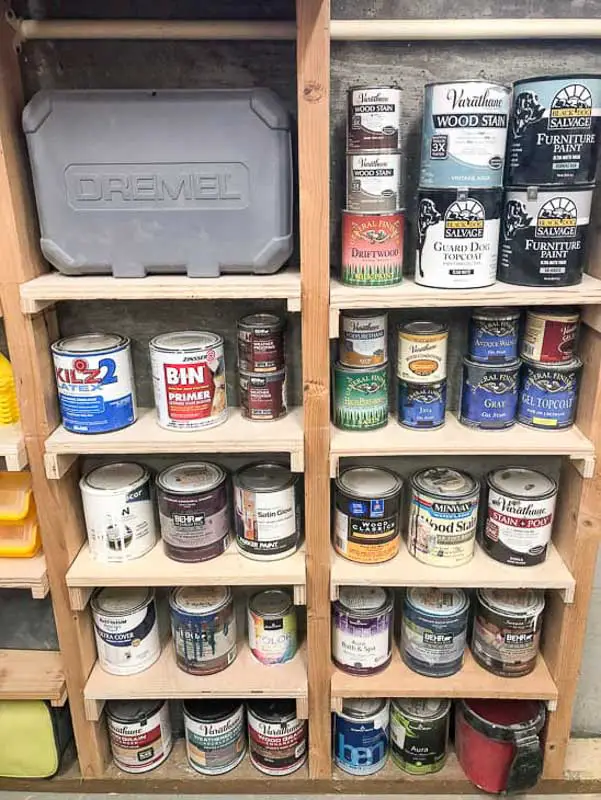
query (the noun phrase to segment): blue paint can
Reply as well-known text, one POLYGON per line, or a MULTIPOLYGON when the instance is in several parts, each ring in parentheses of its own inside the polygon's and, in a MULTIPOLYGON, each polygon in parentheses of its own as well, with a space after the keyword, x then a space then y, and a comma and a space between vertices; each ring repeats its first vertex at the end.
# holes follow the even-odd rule
POLYGON ((398 378, 398 422, 405 427, 420 429, 430 429, 437 428, 443 425, 445 421, 447 389, 447 380, 429 384, 411 383, 398 378))
POLYGON ((341 713, 334 713, 334 759, 338 767, 351 775, 371 775, 381 770, 387 761, 389 749, 390 708, 388 699, 358 698, 344 699, 341 713))
POLYGON ((519 375, 521 362, 517 359, 507 364, 488 365, 478 363, 469 357, 464 357, 463 378, 460 408, 460 422, 469 427, 487 430, 507 429, 516 423, 518 400, 519 375))
POLYGON ((518 358, 518 348, 520 317, 520 312, 509 308, 476 308, 473 312, 470 322, 468 353, 473 361, 489 364, 501 364, 511 362, 518 358))
POLYGON ((566 363, 553 365, 524 361, 523 366, 518 408, 518 422, 528 426, 543 429, 563 429, 571 427, 574 423, 579 393, 582 362, 578 357, 566 363))

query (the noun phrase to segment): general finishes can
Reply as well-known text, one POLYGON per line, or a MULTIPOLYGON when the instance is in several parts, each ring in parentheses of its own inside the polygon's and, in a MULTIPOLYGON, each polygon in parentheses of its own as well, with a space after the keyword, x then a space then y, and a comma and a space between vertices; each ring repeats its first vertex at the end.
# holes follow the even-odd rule
POLYGON ((570 362, 553 365, 524 361, 523 366, 518 408, 518 422, 531 427, 548 430, 569 428, 574 424, 579 394, 581 374, 583 363, 575 356, 570 362))
POLYGON ((432 429, 440 427, 445 423, 447 392, 447 380, 436 383, 412 383, 398 379, 397 383, 398 405, 398 422, 405 427, 416 429, 432 429))
POLYGON ((518 348, 520 321, 520 311, 509 308, 478 308, 473 311, 470 321, 468 352, 471 360, 486 364, 501 364, 513 362, 517 359, 519 352, 518 348))
POLYGON ((260 374, 281 372, 285 367, 284 321, 279 317, 270 313, 255 313, 242 318, 237 322, 238 342, 238 364, 240 372, 260 374))
POLYGON ((390 724, 391 746, 391 756, 394 763, 403 771, 412 775, 422 775, 436 773, 444 766, 447 755, 451 702, 447 699, 394 698, 391 702, 390 724))
POLYGON ((392 654, 393 608, 393 596, 389 589, 377 587, 357 587, 345 586, 340 588, 339 599, 333 603, 332 640, 332 657, 335 665, 345 672, 356 675, 367 675, 376 673, 384 669, 390 662, 392 654))
POLYGON ((527 312, 521 352, 523 358, 533 361, 548 364, 555 364, 569 362, 574 358, 580 318, 579 310, 572 308, 538 308, 527 312))
POLYGON ((387 286, 401 283, 402 279, 405 217, 403 210, 384 213, 363 213, 342 210, 342 237, 341 282, 346 285, 355 286, 387 286))
POLYGON ((387 761, 389 748, 390 708, 388 699, 358 698, 348 698, 343 701, 342 710, 334 714, 334 757, 336 765, 344 771, 352 775, 371 775, 383 768, 387 761))
POLYGON ((401 162, 401 154, 397 151, 381 151, 365 152, 347 155, 347 197, 346 206, 348 210, 364 213, 374 212, 379 213, 396 211, 400 206, 401 162))
POLYGON ((398 329, 398 348, 397 375, 400 379, 411 383, 434 384, 446 379, 448 328, 446 324, 429 321, 414 321, 400 325, 398 329))
POLYGON ((294 699, 281 699, 279 700, 250 700, 247 708, 248 716, 249 749, 250 761, 257 769, 265 774, 275 776, 291 774, 301 767, 307 759, 307 721, 297 718, 296 704, 294 699))
POLYGON ((244 704, 238 700, 222 699, 192 699, 183 702, 183 716, 187 758, 191 767, 201 774, 218 775, 228 772, 236 767, 243 759, 247 749, 244 704))
POLYGON ((164 762, 170 754, 173 743, 168 701, 164 700, 109 700, 106 704, 107 725, 113 760, 118 768, 127 773, 143 773, 154 769, 164 762))
POLYGON ((249 646, 254 657, 263 664, 281 664, 292 660, 296 654, 298 645, 297 636, 297 620, 295 607, 289 594, 281 589, 268 589, 256 593, 249 599, 247 613, 249 646))
POLYGON ((359 152, 365 150, 394 150, 400 148, 401 94, 400 89, 389 86, 356 86, 349 89, 348 96, 347 147, 349 152, 359 152))
POLYGON ((388 321, 386 313, 377 313, 370 311, 344 311, 340 314, 339 361, 343 366, 356 368, 378 366, 386 363, 388 359, 387 349, 388 341, 388 321))
POLYGON ((519 359, 503 364, 481 364, 466 356, 463 360, 463 375, 459 421, 468 427, 484 430, 508 429, 516 423, 521 362, 519 359))
POLYGON ((387 362, 379 366, 359 368, 346 367, 336 361, 333 369, 334 375, 333 411, 334 423, 338 428, 345 430, 373 430, 383 427, 388 423, 389 407, 388 391, 389 383, 387 362))

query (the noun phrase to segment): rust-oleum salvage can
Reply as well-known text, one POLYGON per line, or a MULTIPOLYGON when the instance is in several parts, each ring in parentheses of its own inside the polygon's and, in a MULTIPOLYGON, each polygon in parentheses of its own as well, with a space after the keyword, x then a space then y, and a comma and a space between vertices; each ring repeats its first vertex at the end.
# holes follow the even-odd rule
POLYGON ((347 148, 349 152, 359 152, 365 150, 397 150, 400 146, 401 90, 390 86, 354 86, 348 90, 347 148))

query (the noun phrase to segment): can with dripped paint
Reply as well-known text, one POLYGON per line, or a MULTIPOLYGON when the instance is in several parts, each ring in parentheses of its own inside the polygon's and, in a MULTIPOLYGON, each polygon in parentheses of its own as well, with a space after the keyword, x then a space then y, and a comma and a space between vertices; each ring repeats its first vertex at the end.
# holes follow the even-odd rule
POLYGON ((568 362, 574 359, 580 318, 579 310, 571 308, 542 308, 527 311, 524 334, 522 339, 521 354, 524 359, 547 364, 555 364, 568 362))
POLYGON ((411 383, 398 379, 397 383, 398 407, 398 422, 405 427, 417 429, 434 429, 444 425, 445 420, 447 393, 447 381, 443 380, 437 383, 411 383))
POLYGON ((243 759, 247 750, 245 716, 244 704, 238 700, 222 699, 193 699, 184 701, 183 708, 184 730, 188 763, 197 772, 208 775, 221 775, 235 768, 243 759))
POLYGON ((240 408, 242 416, 248 419, 256 421, 267 421, 279 419, 287 414, 287 395, 286 370, 275 373, 265 374, 253 374, 239 371, 240 408))
POLYGON ((532 427, 548 430, 557 430, 571 427, 574 423, 578 400, 582 368, 582 361, 576 357, 566 363, 553 365, 524 361, 523 366, 518 408, 518 419, 520 423, 532 427))
POLYGON ((377 587, 357 587, 345 586, 340 588, 339 599, 333 603, 332 636, 332 658, 336 666, 345 672, 356 675, 367 675, 379 672, 390 663, 392 655, 393 609, 393 596, 389 589, 377 587))
POLYGON ((419 320, 398 325, 398 338, 397 378, 412 383, 427 384, 436 384, 446 379, 448 334, 448 326, 442 323, 419 320))
POLYGON ((250 761, 257 769, 265 774, 275 776, 291 774, 300 768, 305 762, 307 757, 308 733, 307 721, 297 717, 296 704, 294 699, 281 699, 277 700, 252 700, 247 705, 250 761))
POLYGON ((347 210, 364 213, 370 213, 395 212, 400 206, 401 164, 401 154, 397 151, 378 151, 347 154, 347 183, 346 204, 347 210))
POLYGON ((127 773, 143 773, 153 770, 165 761, 171 752, 173 741, 168 702, 164 700, 109 700, 106 704, 106 716, 111 750, 114 762, 118 768, 127 773))
POLYGON ((473 361, 488 364, 501 364, 515 361, 518 356, 518 349, 520 322, 520 312, 510 308, 478 308, 473 311, 470 321, 468 352, 473 361))
POLYGON ((281 664, 292 660, 296 654, 298 645, 297 636, 297 620, 295 607, 289 594, 281 589, 268 589, 256 593, 249 599, 247 611, 249 648, 257 660, 264 664, 281 664))
POLYGON ((451 703, 449 699, 394 698, 391 702, 390 724, 391 756, 394 763, 403 771, 412 775, 432 774, 441 770, 447 758, 449 726, 451 703))
POLYGON ((361 368, 346 367, 336 361, 333 370, 333 416, 336 427, 345 430, 373 430, 383 427, 388 423, 389 405, 388 393, 389 389, 388 363, 377 366, 361 368))
POLYGON ((375 313, 371 311, 343 311, 340 316, 339 355, 339 361, 343 366, 352 367, 365 367, 378 366, 388 362, 388 318, 386 313, 375 313))
POLYGON ((259 374, 278 373, 285 369, 285 344, 284 337, 285 325, 283 320, 275 314, 267 313, 255 313, 241 318, 237 323, 238 365, 240 372, 259 374))
POLYGON ((388 699, 359 698, 348 698, 343 701, 342 710, 334 714, 333 728, 334 744, 334 759, 337 766, 344 771, 352 775, 373 775, 384 767, 388 758, 390 731, 390 707, 388 699))
POLYGON ((348 91, 347 148, 349 152, 359 152, 363 150, 394 150, 400 148, 401 94, 400 89, 390 86, 353 86, 348 91))
POLYGON ((341 283, 352 286, 385 286, 394 285, 402 282, 405 217, 404 210, 384 213, 363 213, 342 210, 342 236, 341 283))
POLYGON ((521 361, 519 359, 503 364, 487 364, 479 363, 466 356, 463 360, 463 375, 459 421, 468 427, 484 430, 496 430, 510 428, 516 421, 521 361))

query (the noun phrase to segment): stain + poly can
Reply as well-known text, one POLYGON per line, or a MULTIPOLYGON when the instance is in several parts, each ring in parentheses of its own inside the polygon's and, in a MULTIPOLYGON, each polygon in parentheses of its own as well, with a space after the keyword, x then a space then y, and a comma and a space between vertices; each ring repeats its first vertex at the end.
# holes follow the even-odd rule
POLYGON ((359 152, 365 150, 394 150, 400 148, 401 94, 400 90, 391 86, 354 86, 348 90, 347 148, 349 152, 359 152))
POLYGON ((579 325, 580 315, 577 309, 567 308, 544 308, 527 311, 526 321, 521 350, 522 357, 532 361, 548 364, 557 364, 571 361, 575 355, 575 351, 579 325))
POLYGON ((501 364, 513 362, 518 358, 518 348, 520 321, 520 312, 510 308, 478 308, 473 311, 470 321, 468 353, 473 361, 486 364, 501 364))
POLYGON ((399 379, 412 383, 427 384, 438 383, 446 379, 448 328, 446 324, 429 321, 414 321, 399 325, 398 331, 398 342, 397 375, 399 379))
POLYGON ((396 698, 391 701, 390 725, 391 747, 391 756, 394 763, 403 771, 412 775, 422 775, 435 773, 441 770, 445 763, 447 756, 451 702, 447 699, 396 698))
POLYGON ((398 423, 406 427, 417 429, 434 429, 444 425, 445 420, 447 393, 447 384, 446 380, 435 383, 411 383, 398 379, 397 383, 398 399, 398 423))
POLYGON ((242 417, 256 421, 268 421, 278 419, 286 415, 287 411, 287 397, 286 370, 275 373, 261 374, 239 372, 240 405, 242 417))
POLYGON ((582 361, 576 357, 567 363, 554 365, 523 361, 522 378, 519 398, 518 413, 518 421, 526 426, 549 430, 570 428, 574 423, 578 400, 582 367, 582 361))
POLYGON ((345 430, 373 430, 383 427, 388 423, 389 407, 388 391, 389 383, 387 362, 379 366, 360 368, 346 367, 336 361, 333 370, 333 410, 334 424, 339 428, 345 430))
POLYGON ((247 373, 278 373, 285 369, 285 346, 284 335, 285 325, 283 320, 274 314, 268 313, 255 313, 241 318, 237 324, 238 360, 239 371, 247 373))
POLYGON ((342 710, 334 714, 333 734, 334 738, 334 759, 337 766, 344 771, 352 775, 373 775, 384 767, 388 758, 390 731, 390 707, 388 699, 357 698, 348 698, 343 701, 342 710))
POLYGON ((281 699, 279 700, 259 700, 249 701, 247 709, 248 717, 249 751, 250 761, 257 769, 265 774, 275 776, 291 774, 300 768, 307 759, 308 722, 297 717, 296 704, 293 699, 281 699))
POLYGON ((118 768, 127 773, 143 773, 154 769, 164 762, 170 754, 173 741, 168 702, 164 700, 109 700, 106 704, 106 719, 113 760, 118 768))
POLYGON ((398 284, 402 281, 404 230, 405 224, 405 216, 403 210, 387 213, 373 213, 369 214, 342 210, 342 237, 341 282, 346 285, 357 286, 386 286, 398 284))
POLYGON ((297 622, 296 611, 291 598, 287 592, 279 589, 268 589, 256 593, 249 599, 247 611, 249 646, 254 657, 263 664, 281 664, 292 660, 296 654, 298 645, 297 636, 297 622))
POLYGON ((394 212, 400 207, 401 155, 399 151, 383 151, 365 152, 347 155, 347 194, 346 206, 348 210, 363 213, 379 213, 394 212))
POLYGON ((183 708, 184 730, 188 763, 197 772, 208 775, 221 775, 233 769, 244 759, 247 748, 244 704, 238 700, 222 699, 194 699, 184 701, 183 708))
POLYGON ((386 313, 375 313, 371 311, 343 311, 340 316, 339 355, 339 362, 344 366, 356 368, 378 366, 386 363, 388 359, 388 319, 386 313))
POLYGON ((389 664, 392 654, 393 610, 393 595, 388 589, 377 587, 357 587, 345 586, 340 588, 339 599, 333 603, 332 638, 332 658, 336 666, 345 672, 356 675, 367 675, 379 672, 389 664))
POLYGON ((510 428, 516 421, 521 361, 519 359, 503 364, 481 364, 466 356, 463 360, 463 377, 459 421, 468 427, 484 430, 496 430, 510 428))

